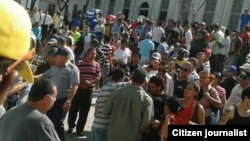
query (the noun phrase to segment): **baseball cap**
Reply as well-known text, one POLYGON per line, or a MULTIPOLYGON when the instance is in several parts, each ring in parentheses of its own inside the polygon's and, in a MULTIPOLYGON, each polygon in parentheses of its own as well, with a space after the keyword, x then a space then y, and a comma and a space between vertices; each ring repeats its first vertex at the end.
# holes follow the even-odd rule
MULTIPOLYGON (((32 83, 34 82, 33 75, 28 62, 25 60, 31 59, 34 54, 34 49, 29 52, 31 35, 30 36, 31 28, 31 21, 29 16, 27 12, 21 5, 16 2, 11 0, 6 1, 4 0, 0 0, 0 14, 1 12, 0 21, 0 45, 1 43, 0 50, 0 56, 5 58, 17 60, 14 64, 17 65, 23 62, 20 70, 18 70, 20 76, 21 76, 26 80, 32 83), (11 10, 11 9, 15 9, 16 10, 11 10)), ((15 69, 14 65, 11 65, 13 66, 8 68, 8 71, 15 69)))
POLYGON ((60 55, 65 56, 65 57, 69 55, 69 53, 67 49, 66 48, 58 47, 57 46, 57 51, 53 54, 56 55, 60 55))
POLYGON ((178 52, 178 54, 185 54, 186 53, 185 49, 181 48, 180 48, 178 52))
POLYGON ((250 72, 250 64, 246 63, 241 66, 239 68, 247 71, 250 72))
POLYGON ((204 50, 204 53, 211 54, 212 53, 211 49, 207 48, 204 50))
POLYGON ((55 54, 56 52, 57 54, 58 48, 57 47, 53 47, 49 49, 47 53, 48 56, 51 56, 55 54))
POLYGON ((152 37, 152 33, 151 32, 147 32, 146 36, 147 38, 151 38, 152 37))
POLYGON ((236 73, 237 71, 237 67, 233 65, 231 65, 230 67, 229 65, 228 71, 236 73))
POLYGON ((179 47, 180 45, 179 41, 178 43, 177 41, 174 45, 174 46, 179 47))
POLYGON ((159 60, 161 59, 161 57, 160 53, 156 52, 154 52, 151 57, 152 58, 159 60))
POLYGON ((206 26, 206 23, 205 22, 201 22, 200 25, 206 26))
POLYGON ((57 39, 53 38, 52 38, 47 42, 50 44, 54 44, 52 45, 57 44, 57 39))

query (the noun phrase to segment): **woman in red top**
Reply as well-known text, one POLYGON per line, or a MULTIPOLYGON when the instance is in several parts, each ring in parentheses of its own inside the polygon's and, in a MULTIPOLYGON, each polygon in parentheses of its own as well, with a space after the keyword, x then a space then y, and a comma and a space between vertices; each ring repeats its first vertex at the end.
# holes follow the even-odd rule
POLYGON ((184 91, 184 98, 181 99, 181 101, 185 108, 189 108, 189 111, 187 112, 193 113, 191 119, 189 120, 189 124, 192 125, 200 124, 201 125, 205 124, 205 114, 203 106, 196 101, 196 97, 200 91, 200 85, 196 82, 190 82, 186 87, 184 91))

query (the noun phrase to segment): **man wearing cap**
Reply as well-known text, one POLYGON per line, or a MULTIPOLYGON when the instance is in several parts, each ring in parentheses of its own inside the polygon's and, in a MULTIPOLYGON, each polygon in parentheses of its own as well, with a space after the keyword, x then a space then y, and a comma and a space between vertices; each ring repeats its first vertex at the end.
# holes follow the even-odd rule
MULTIPOLYGON (((1 47, 0 52, 0 71, 1 79, 0 88, 1 86, 0 93, 0 116, 5 113, 5 109, 3 108, 3 104, 12 87, 13 87, 19 75, 23 77, 26 81, 33 83, 33 75, 26 58, 23 56, 27 56, 30 48, 30 40, 31 38, 30 33, 32 28, 29 15, 27 14, 26 10, 17 3, 13 1, 8 1, 0 0, 0 14, 1 12, 0 21, 0 43, 1 47), (10 10, 14 8, 16 10, 10 10)), ((27 58, 31 59, 30 57, 27 58)))
POLYGON ((154 52, 151 56, 149 65, 145 67, 145 66, 142 67, 146 70, 147 74, 147 79, 149 80, 150 78, 158 73, 158 71, 160 64, 161 57, 160 53, 156 52, 154 52))
POLYGON ((56 99, 57 93, 56 84, 52 81, 48 79, 40 79, 33 84, 29 93, 26 103, 11 109, 1 118, 0 123, 0 141, 26 141, 30 140, 35 141, 60 141, 60 140, 56 132, 53 124, 50 119, 46 116, 46 112, 52 107, 56 99))
POLYGON ((141 54, 140 66, 147 65, 149 64, 150 57, 154 51, 155 49, 155 48, 154 44, 151 39, 152 37, 152 36, 151 32, 148 32, 145 39, 140 41, 138 45, 138 49, 140 54, 141 54))
POLYGON ((79 69, 73 64, 69 61, 68 55, 68 51, 64 48, 58 47, 58 51, 54 54, 55 60, 55 65, 53 65, 50 69, 43 73, 35 76, 35 78, 42 78, 40 77, 48 78, 52 80, 56 83, 58 95, 57 94, 56 100, 54 105, 47 113, 48 116, 52 121, 59 136, 61 140, 61 141, 65 141, 63 120, 64 120, 68 110, 69 110, 71 102, 77 90, 78 86, 80 82, 79 73, 79 69))

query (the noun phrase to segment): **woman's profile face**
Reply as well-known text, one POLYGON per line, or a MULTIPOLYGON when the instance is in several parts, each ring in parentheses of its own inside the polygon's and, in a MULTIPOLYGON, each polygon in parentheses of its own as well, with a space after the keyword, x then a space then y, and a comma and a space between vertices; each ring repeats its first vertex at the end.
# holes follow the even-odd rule
POLYGON ((184 97, 194 97, 197 93, 197 92, 194 87, 194 84, 193 83, 189 83, 184 90, 184 97))

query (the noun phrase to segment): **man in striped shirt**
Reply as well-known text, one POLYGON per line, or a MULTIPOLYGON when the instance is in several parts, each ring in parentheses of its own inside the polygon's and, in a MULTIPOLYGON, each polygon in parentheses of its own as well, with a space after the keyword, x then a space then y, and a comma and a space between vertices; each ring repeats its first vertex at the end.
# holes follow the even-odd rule
POLYGON ((112 81, 103 86, 97 98, 94 115, 95 116, 94 121, 92 127, 92 141, 107 141, 107 130, 110 119, 110 117, 103 114, 103 108, 106 102, 108 97, 110 97, 111 93, 117 89, 125 86, 129 83, 127 82, 123 82, 125 77, 125 72, 121 69, 115 69, 112 74, 112 81))
POLYGON ((104 59, 103 59, 101 68, 102 72, 102 84, 101 84, 102 86, 106 84, 107 80, 110 70, 112 70, 113 66, 112 61, 112 49, 110 45, 109 44, 109 43, 111 39, 111 37, 109 36, 105 36, 104 39, 104 44, 105 45, 101 46, 101 50, 104 56, 104 59))
POLYGON ((88 115, 92 100, 93 92, 93 88, 95 84, 95 83, 99 81, 101 76, 100 69, 100 65, 99 63, 95 61, 96 53, 96 49, 94 48, 88 48, 86 56, 83 61, 79 61, 77 65, 79 69, 80 73, 80 86, 77 91, 75 97, 73 98, 68 117, 68 127, 69 125, 68 133, 72 133, 75 126, 75 122, 77 117, 78 110, 79 112, 79 116, 76 127, 76 134, 80 136, 83 136, 83 131, 88 115))

